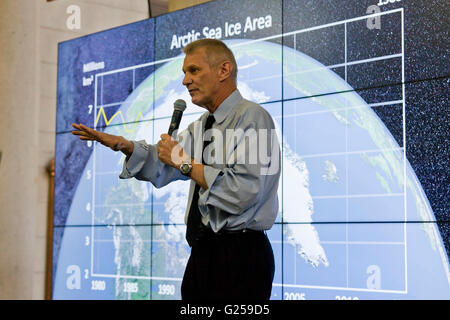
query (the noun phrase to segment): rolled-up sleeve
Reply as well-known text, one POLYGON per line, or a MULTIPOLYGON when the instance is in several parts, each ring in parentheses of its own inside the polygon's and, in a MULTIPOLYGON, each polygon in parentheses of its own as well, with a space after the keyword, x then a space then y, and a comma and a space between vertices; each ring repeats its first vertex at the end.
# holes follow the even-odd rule
POLYGON ((150 146, 146 144, 144 140, 139 141, 132 141, 134 147, 133 152, 129 159, 124 161, 122 172, 119 176, 120 179, 128 179, 133 177, 139 172, 140 172, 145 163, 149 156, 149 152, 150 146))

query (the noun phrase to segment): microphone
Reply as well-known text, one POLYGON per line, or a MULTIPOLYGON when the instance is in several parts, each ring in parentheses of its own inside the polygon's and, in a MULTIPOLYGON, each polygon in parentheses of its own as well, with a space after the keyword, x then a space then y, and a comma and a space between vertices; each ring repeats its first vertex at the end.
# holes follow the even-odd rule
POLYGON ((182 115, 184 111, 186 108, 186 103, 183 99, 179 99, 174 102, 174 109, 171 121, 168 132, 169 135, 172 136, 173 132, 179 128, 179 125, 181 121, 182 115))

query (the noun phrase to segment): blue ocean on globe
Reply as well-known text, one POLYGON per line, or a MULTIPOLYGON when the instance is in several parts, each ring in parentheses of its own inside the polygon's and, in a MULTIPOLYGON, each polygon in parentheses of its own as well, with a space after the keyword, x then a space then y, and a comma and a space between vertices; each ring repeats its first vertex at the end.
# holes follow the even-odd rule
MULTIPOLYGON (((432 210, 420 183, 405 156, 404 149, 395 139, 374 111, 346 81, 316 60, 296 50, 266 41, 231 40, 226 42, 234 52, 239 67, 238 87, 244 98, 257 102, 270 112, 275 121, 282 151, 282 176, 279 189, 280 209, 276 223, 268 233, 274 250, 276 265, 272 299, 450 299, 450 278, 448 258, 432 210)), ((54 299, 180 299, 180 284, 190 251, 185 239, 184 218, 190 181, 177 181, 157 190, 149 183, 134 179, 122 180, 118 178, 123 166, 124 156, 95 143, 93 152, 85 168, 70 209, 66 225, 84 226, 65 229, 57 264, 54 286, 54 299)), ((144 140, 148 143, 156 143, 162 133, 167 132, 175 100, 183 99, 188 103, 179 130, 200 117, 205 110, 192 104, 188 92, 182 85, 183 55, 156 65, 156 71, 141 83, 124 102, 104 131, 133 140, 144 140)))

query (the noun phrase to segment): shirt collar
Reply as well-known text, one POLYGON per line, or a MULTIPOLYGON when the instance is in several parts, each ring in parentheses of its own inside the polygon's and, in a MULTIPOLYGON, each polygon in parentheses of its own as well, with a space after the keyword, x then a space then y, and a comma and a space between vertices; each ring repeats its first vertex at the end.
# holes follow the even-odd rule
POLYGON ((231 93, 219 106, 215 111, 213 114, 214 117, 216 122, 219 123, 223 122, 227 116, 227 115, 231 113, 243 98, 240 93, 238 89, 237 89, 231 93))

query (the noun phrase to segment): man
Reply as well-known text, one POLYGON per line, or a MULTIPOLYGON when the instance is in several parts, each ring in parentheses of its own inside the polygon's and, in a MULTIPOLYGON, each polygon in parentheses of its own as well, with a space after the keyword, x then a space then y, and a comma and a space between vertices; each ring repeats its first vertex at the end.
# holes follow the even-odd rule
POLYGON ((143 141, 128 141, 124 138, 96 131, 83 125, 72 124, 79 131, 72 131, 83 140, 95 140, 117 151, 122 151, 126 157, 120 178, 135 178, 152 182, 157 188, 179 179, 191 179, 190 188, 185 220, 187 224, 186 238, 192 248, 180 291, 184 300, 258 300, 270 298, 274 271, 274 260, 272 248, 265 232, 273 226, 278 210, 277 192, 280 173, 280 154, 273 121, 268 112, 258 105, 242 98, 236 86, 237 65, 231 50, 220 40, 202 39, 191 43, 184 48, 185 57, 183 67, 184 76, 183 83, 191 95, 193 103, 208 110, 202 116, 179 135, 177 140, 164 133, 157 145, 148 145, 143 141))

